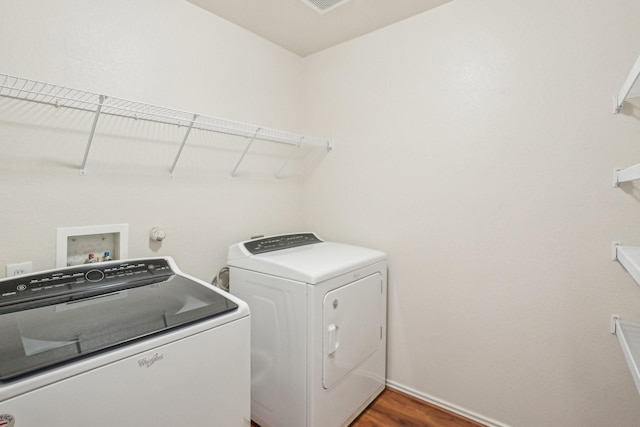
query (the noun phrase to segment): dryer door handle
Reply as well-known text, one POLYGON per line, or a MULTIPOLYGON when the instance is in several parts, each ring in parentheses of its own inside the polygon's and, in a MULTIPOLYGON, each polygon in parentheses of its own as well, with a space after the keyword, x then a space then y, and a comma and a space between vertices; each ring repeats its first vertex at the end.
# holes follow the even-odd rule
POLYGON ((328 340, 327 353, 330 357, 334 355, 339 346, 338 332, 339 328, 338 325, 332 324, 328 326, 328 340))

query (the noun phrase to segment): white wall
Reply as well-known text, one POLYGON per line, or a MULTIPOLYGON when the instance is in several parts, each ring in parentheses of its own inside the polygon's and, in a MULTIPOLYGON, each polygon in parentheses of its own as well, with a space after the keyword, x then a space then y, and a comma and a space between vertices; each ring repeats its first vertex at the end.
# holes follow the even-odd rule
POLYGON ((107 2, 79 0, 5 0, 0 3, 0 71, 150 103, 336 139, 337 146, 303 187, 300 181, 227 176, 236 154, 209 148, 207 140, 194 137, 172 180, 167 173, 182 132, 154 128, 123 140, 117 123, 104 120, 94 143, 86 177, 77 174, 86 141, 86 118, 58 114, 56 126, 28 110, 11 111, 0 101, 0 242, 0 265, 33 259, 36 269, 54 267, 55 227, 127 222, 131 227, 130 256, 173 255, 183 269, 208 281, 224 262, 227 245, 253 234, 314 228, 326 239, 358 243, 388 251, 390 263, 389 380, 421 394, 503 424, 515 426, 635 426, 640 415, 638 398, 615 338, 607 332, 610 313, 639 321, 640 291, 619 265, 608 260, 611 240, 640 243, 636 188, 611 189, 612 170, 640 160, 640 125, 635 113, 611 116, 611 100, 638 54, 640 3, 634 0, 547 0, 531 2, 457 0, 420 16, 302 60, 181 0, 114 0, 107 2), (156 224, 165 227, 169 237, 159 249, 149 245, 147 233, 156 224))
MULTIPOLYGON (((256 234, 283 232, 298 228, 302 193, 301 180, 274 180, 261 174, 246 176, 251 160, 241 165, 238 178, 228 178, 240 152, 210 148, 217 143, 193 131, 172 180, 168 173, 185 130, 101 117, 88 161, 86 177, 78 175, 93 117, 60 110, 51 112, 33 105, 14 104, 4 100, 0 104, 0 159, 0 276, 5 276, 4 264, 32 260, 36 270, 54 268, 56 227, 125 223, 130 224, 130 256, 172 255, 185 271, 209 281, 225 262, 228 245, 256 234), (148 232, 154 226, 164 227, 168 236, 160 248, 149 244, 148 232)), ((0 72, 128 99, 296 132, 300 124, 302 59, 183 0, 115 0, 111 1, 61 0, 8 0, 0 2, 0 72)), ((235 146, 242 150, 244 140, 235 146)))
POLYGON ((640 3, 635 0, 596 1, 546 0, 533 2, 457 0, 419 16, 313 56, 304 60, 308 132, 322 131, 336 138, 336 148, 308 182, 305 209, 306 228, 315 228, 325 239, 354 242, 388 251, 390 266, 388 377, 395 384, 498 423, 515 426, 636 426, 640 417, 640 401, 615 337, 609 333, 609 316, 614 313, 639 322, 640 289, 610 256, 611 240, 640 244, 640 206, 634 186, 614 190, 611 185, 612 169, 640 162, 640 123, 637 112, 612 116, 612 100, 640 52, 640 3))

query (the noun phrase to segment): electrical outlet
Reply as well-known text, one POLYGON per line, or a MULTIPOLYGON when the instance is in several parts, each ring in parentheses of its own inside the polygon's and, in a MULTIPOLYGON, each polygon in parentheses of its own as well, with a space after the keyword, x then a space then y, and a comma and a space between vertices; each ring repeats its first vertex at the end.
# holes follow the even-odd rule
POLYGON ((33 272, 32 260, 27 262, 12 264, 6 264, 6 276, 11 277, 33 272))

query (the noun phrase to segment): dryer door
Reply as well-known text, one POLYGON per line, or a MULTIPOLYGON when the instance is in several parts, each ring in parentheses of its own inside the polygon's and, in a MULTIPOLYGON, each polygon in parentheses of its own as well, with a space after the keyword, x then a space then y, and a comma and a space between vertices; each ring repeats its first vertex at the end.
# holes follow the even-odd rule
POLYGON ((334 290, 326 294, 323 303, 323 387, 327 390, 359 366, 363 361, 376 352, 382 340, 382 313, 383 307, 382 278, 379 272, 368 276, 334 290))

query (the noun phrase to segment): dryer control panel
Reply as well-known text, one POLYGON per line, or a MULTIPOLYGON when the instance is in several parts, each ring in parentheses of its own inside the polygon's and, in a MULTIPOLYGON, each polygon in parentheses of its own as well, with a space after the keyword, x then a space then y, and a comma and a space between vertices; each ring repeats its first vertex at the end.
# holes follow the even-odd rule
POLYGON ((291 234, 272 236, 256 239, 244 243, 244 248, 252 254, 257 254, 285 249, 322 242, 314 233, 298 233, 294 234, 291 234))

